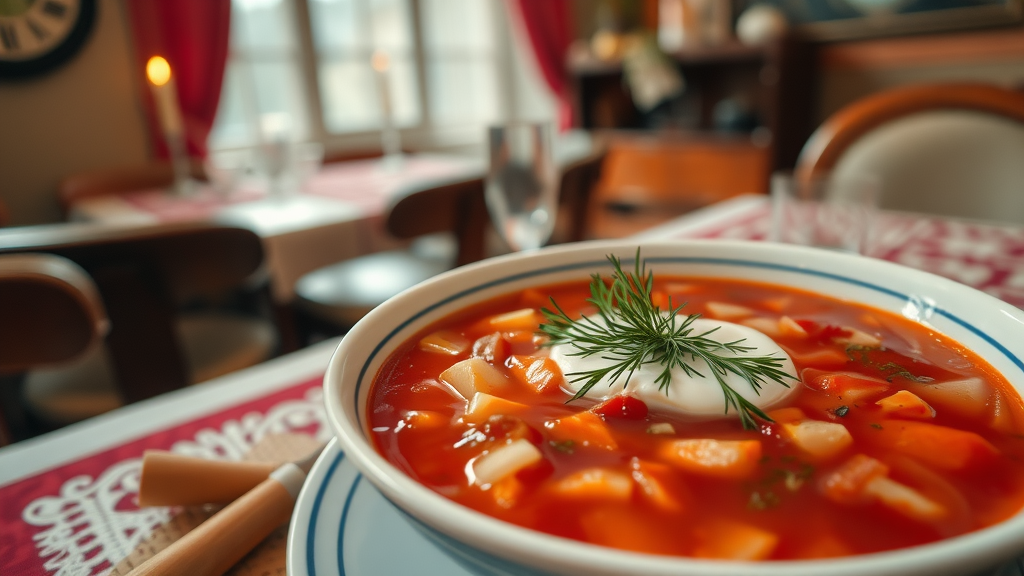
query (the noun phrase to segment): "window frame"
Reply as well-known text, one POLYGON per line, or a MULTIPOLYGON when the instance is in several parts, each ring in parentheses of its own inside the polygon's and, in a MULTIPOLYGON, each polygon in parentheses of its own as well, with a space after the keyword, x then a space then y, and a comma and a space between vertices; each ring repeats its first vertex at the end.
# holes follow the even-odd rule
MULTIPOLYGON (((373 130, 344 133, 332 133, 326 128, 319 75, 319 69, 310 16, 309 0, 282 0, 292 5, 298 48, 298 56, 305 100, 303 104, 308 140, 320 142, 328 154, 374 151, 381 148, 381 130, 373 130)), ((427 54, 424 39, 423 5, 421 0, 406 0, 409 5, 413 41, 412 46, 417 88, 419 92, 420 120, 417 126, 399 129, 403 148, 418 150, 475 147, 484 142, 484 129, 478 122, 461 125, 437 125, 432 117, 430 95, 426 76, 427 54)), ((494 40, 493 64, 496 69, 496 92, 499 97, 497 122, 512 118, 517 107, 516 92, 513 79, 511 17, 505 2, 490 0, 492 4, 490 24, 494 40)))

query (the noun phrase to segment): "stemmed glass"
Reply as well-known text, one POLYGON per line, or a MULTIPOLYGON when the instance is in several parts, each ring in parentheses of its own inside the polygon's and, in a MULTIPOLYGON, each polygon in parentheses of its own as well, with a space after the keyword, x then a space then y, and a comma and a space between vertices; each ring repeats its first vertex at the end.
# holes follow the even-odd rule
POLYGON ((553 231, 557 212, 558 194, 557 176, 552 153, 552 129, 549 123, 513 123, 489 128, 489 148, 490 158, 485 197, 491 218, 502 237, 513 251, 538 249, 547 242, 553 231))

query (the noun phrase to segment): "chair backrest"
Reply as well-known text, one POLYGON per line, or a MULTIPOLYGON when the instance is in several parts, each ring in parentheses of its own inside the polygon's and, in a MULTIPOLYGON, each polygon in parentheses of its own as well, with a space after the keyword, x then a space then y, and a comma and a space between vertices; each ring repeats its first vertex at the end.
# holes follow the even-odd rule
POLYGON ((560 180, 560 193, 559 202, 562 219, 559 223, 560 230, 556 230, 556 242, 573 242, 583 240, 586 236, 586 227, 591 196, 600 178, 604 162, 607 155, 605 148, 595 150, 590 154, 571 163, 563 168, 560 180))
MULTIPOLYGON (((486 237, 490 219, 485 200, 485 182, 481 177, 429 185, 401 196, 389 209, 386 226, 389 232, 397 238, 409 239, 431 233, 450 232, 455 235, 458 245, 457 265, 462 265, 483 259, 486 255, 486 237)), ((559 231, 562 241, 576 241, 584 239, 587 214, 591 193, 599 178, 606 153, 602 150, 576 160, 562 169, 560 180, 560 210, 566 214, 565 231, 559 231)))
MULTIPOLYGON (((65 258, 46 254, 0 254, 0 385, 9 380, 18 381, 20 375, 30 370, 74 360, 98 345, 110 326, 97 288, 84 270, 65 258)), ((14 440, 6 417, 17 419, 21 411, 7 414, 20 401, 15 390, 0 390, 11 402, 0 402, 0 447, 14 440)))
POLYGON ((458 243, 457 266, 484 259, 486 229, 490 221, 484 198, 484 181, 481 177, 466 180, 437 184, 418 189, 402 196, 390 207, 386 224, 388 231, 397 238, 409 239, 428 234, 443 232, 454 233, 458 243))
POLYGON ((810 137, 800 156, 796 168, 797 178, 808 181, 829 172, 841 176, 845 174, 872 175, 879 179, 882 189, 881 205, 885 208, 1024 222, 1024 136, 1024 93, 984 84, 930 84, 906 87, 882 92, 857 101, 833 115, 810 137))
MULTIPOLYGON (((58 183, 58 197, 63 213, 67 215, 74 203, 87 198, 120 194, 170 186, 174 180, 173 166, 167 161, 155 161, 147 164, 81 172, 66 176, 58 183)), ((192 178, 205 179, 205 171, 200 161, 194 160, 190 164, 192 178)))
POLYGON ((97 287, 83 269, 66 258, 48 254, 2 254, 0 260, 0 374, 18 373, 42 366, 73 360, 97 344, 108 329, 106 313, 97 287))
POLYGON ((132 227, 79 224, 63 224, 0 229, 0 254, 45 253, 61 256, 78 264, 90 275, 98 288, 111 323, 111 330, 106 340, 118 386, 125 401, 132 402, 185 386, 191 379, 175 327, 178 306, 198 298, 219 296, 242 285, 262 269, 263 254, 261 241, 256 234, 246 229, 200 224, 132 227))

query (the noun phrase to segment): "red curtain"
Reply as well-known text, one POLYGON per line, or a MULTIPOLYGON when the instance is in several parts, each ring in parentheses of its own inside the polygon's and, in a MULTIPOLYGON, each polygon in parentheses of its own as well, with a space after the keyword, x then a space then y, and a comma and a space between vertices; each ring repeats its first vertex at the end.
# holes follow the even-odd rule
POLYGON ((570 102, 569 85, 566 70, 566 58, 572 39, 570 8, 568 0, 513 0, 520 12, 534 55, 546 82, 558 100, 559 104, 559 124, 561 129, 568 129, 572 124, 572 111, 570 102))
POLYGON ((163 56, 170 64, 179 97, 189 155, 196 157, 205 157, 207 152, 207 138, 213 123, 219 101, 229 45, 230 15, 230 0, 128 0, 127 4, 134 37, 141 87, 156 155, 161 158, 168 157, 167 147, 155 110, 145 71, 146 62, 154 55, 163 56))

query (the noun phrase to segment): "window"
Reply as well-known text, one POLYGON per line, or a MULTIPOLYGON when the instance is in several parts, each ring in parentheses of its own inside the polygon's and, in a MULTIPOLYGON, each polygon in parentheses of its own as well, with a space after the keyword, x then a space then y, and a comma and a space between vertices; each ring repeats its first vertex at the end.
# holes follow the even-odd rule
POLYGON ((554 118, 555 106, 529 56, 523 52, 512 14, 502 0, 233 0, 231 47, 220 107, 211 138, 211 149, 249 145, 259 139, 258 127, 286 127, 293 138, 322 141, 329 149, 365 149, 379 146, 383 120, 381 86, 387 86, 395 123, 401 130, 404 144, 420 149, 473 144, 482 141, 484 125, 514 118, 537 120, 554 118), (381 81, 370 62, 377 51, 387 54, 386 80, 381 81))

